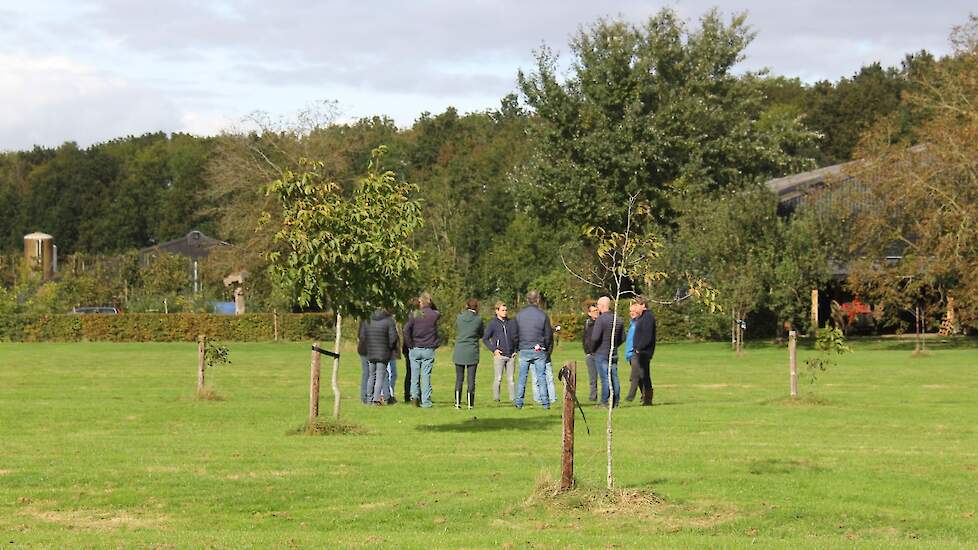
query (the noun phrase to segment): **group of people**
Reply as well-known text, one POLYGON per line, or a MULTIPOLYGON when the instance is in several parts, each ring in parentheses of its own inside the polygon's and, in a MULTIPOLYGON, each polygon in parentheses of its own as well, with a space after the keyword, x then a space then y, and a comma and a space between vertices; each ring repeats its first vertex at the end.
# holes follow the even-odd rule
MULTIPOLYGON (((493 317, 486 324, 478 313, 479 301, 471 297, 456 319, 456 339, 452 357, 456 374, 454 401, 456 408, 475 407, 476 374, 480 356, 480 342, 493 354, 493 400, 500 402, 502 381, 506 378, 509 401, 518 409, 523 409, 528 378, 534 400, 547 410, 557 398, 551 358, 555 343, 554 336, 555 328, 543 308, 540 293, 532 290, 526 294, 527 304, 511 319, 506 303, 496 302, 493 317)), ((404 401, 423 408, 432 407, 432 374, 436 350, 441 344, 438 329, 441 315, 427 292, 417 299, 417 310, 410 314, 399 338, 391 312, 379 310, 360 324, 358 346, 362 369, 361 399, 364 404, 383 405, 396 403, 397 358, 407 358, 407 371, 404 381, 404 401)), ((632 401, 640 389, 642 405, 652 405, 653 393, 650 364, 655 351, 656 320, 643 297, 633 299, 629 312, 631 320, 626 334, 623 319, 614 317, 609 297, 602 297, 595 302, 587 304, 583 343, 589 381, 590 401, 598 401, 598 382, 601 386, 600 405, 617 407, 620 401, 621 387, 618 372, 618 350, 625 342, 625 358, 631 366, 630 389, 625 400, 632 401)))

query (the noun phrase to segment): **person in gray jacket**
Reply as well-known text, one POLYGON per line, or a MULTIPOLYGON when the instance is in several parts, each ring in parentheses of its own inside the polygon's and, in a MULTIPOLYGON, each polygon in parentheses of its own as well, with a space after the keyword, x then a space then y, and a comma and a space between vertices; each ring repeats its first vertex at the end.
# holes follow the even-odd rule
POLYGON ((593 328, 590 341, 595 348, 594 354, 596 367, 601 381, 601 405, 608 405, 610 393, 609 386, 609 375, 610 377, 610 385, 613 390, 612 406, 617 407, 620 401, 620 382, 618 372, 618 349, 621 345, 625 337, 623 320, 611 310, 611 299, 606 296, 600 297, 597 304, 600 314, 593 328))
POLYGON ((362 324, 360 337, 363 342, 369 366, 368 390, 373 387, 371 402, 377 405, 386 405, 390 396, 387 370, 388 364, 392 358, 398 346, 398 337, 393 317, 386 311, 379 309, 372 315, 370 320, 362 324))
POLYGON ((533 367, 536 377, 537 387, 541 397, 541 404, 544 409, 549 409, 548 391, 546 385, 545 367, 549 351, 553 344, 553 332, 550 320, 546 313, 540 308, 541 297, 538 291, 530 290, 526 295, 528 305, 521 310, 517 317, 517 323, 519 331, 520 365, 515 398, 512 402, 517 409, 523 409, 528 370, 533 367))
POLYGON ((456 323, 456 341, 453 355, 456 371, 455 398, 455 408, 460 409, 463 383, 467 373, 468 379, 468 384, 466 396, 466 402, 469 409, 473 408, 475 399, 475 379, 479 356, 479 342, 483 334, 483 319, 477 314, 478 300, 471 298, 466 302, 466 308, 458 315, 456 323))
POLYGON ((493 397, 494 401, 500 401, 501 380, 505 372, 506 377, 509 400, 513 401, 515 392, 514 383, 514 377, 515 363, 519 348, 519 329, 515 320, 508 318, 508 308, 504 302, 496 302, 495 309, 496 316, 488 323, 483 340, 487 349, 493 354, 494 366, 493 397))

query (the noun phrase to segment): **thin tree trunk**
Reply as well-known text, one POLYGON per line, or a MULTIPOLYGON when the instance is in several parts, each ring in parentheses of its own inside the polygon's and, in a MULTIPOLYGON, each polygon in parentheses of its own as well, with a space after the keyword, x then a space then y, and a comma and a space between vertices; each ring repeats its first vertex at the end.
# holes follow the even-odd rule
POLYGON ((797 369, 797 332, 793 330, 789 332, 789 367, 790 395, 792 399, 797 398, 798 394, 797 369))
POLYGON ((615 398, 615 394, 612 379, 612 362, 616 350, 615 341, 617 322, 618 317, 617 312, 620 296, 620 280, 619 280, 615 298, 608 364, 608 379, 609 393, 607 423, 607 487, 609 491, 614 488, 613 464, 613 406, 615 398))
POLYGON ((334 405, 333 416, 336 421, 340 416, 340 390, 338 382, 339 360, 341 337, 341 324, 342 318, 340 314, 336 312, 335 327, 335 332, 334 353, 338 355, 333 359, 332 381, 332 387, 334 394, 334 405))

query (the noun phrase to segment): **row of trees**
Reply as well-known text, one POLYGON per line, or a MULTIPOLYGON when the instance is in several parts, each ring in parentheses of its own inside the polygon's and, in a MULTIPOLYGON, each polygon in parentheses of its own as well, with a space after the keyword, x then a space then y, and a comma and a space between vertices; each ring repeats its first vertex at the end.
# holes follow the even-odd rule
MULTIPOLYGON (((316 159, 315 176, 351 196, 378 146, 387 148, 372 170, 415 184, 424 222, 408 240, 418 255, 417 277, 445 303, 460 303, 466 295, 512 300, 531 286, 541 289, 555 308, 576 308, 581 298, 597 291, 569 273, 588 273, 595 265, 596 240, 581 233, 582 224, 621 232, 630 200, 648 206, 648 222, 634 229, 662 244, 657 260, 662 278, 627 282, 666 301, 691 280, 709 281, 720 293, 720 303, 738 315, 769 319, 767 331, 787 321, 804 326, 808 292, 830 280, 832 261, 874 265, 879 245, 894 235, 881 233, 873 243, 853 241, 873 207, 858 211, 802 208, 792 216, 779 216, 777 199, 761 184, 771 178, 857 157, 878 158, 926 141, 939 155, 928 166, 972 157, 962 140, 956 150, 939 141, 967 136, 927 129, 945 113, 944 129, 956 111, 973 112, 963 88, 969 66, 968 25, 958 31, 956 54, 939 60, 924 52, 908 56, 898 69, 869 65, 850 78, 811 85, 767 74, 733 72, 754 35, 743 15, 726 19, 713 10, 691 25, 664 9, 641 25, 602 20, 582 29, 569 45, 570 72, 549 48, 540 50, 533 68, 518 75, 519 93, 503 98, 497 109, 462 116, 452 108, 438 115, 424 114, 406 130, 381 116, 338 125, 333 104, 320 104, 287 123, 255 115, 256 132, 204 137, 153 135, 119 140, 81 150, 73 145, 0 155, 0 242, 5 249, 19 249, 22 235, 35 229, 53 233, 62 252, 115 253, 176 237, 195 227, 236 244, 234 254, 214 260, 214 272, 245 269, 252 273, 248 294, 264 307, 292 308, 302 301, 275 285, 267 269, 283 216, 266 186, 286 175, 310 172, 303 159, 316 159), (266 224, 255 230, 262 211, 270 214, 266 224)), ((956 266, 936 293, 943 296, 966 279, 966 263, 919 253, 928 262, 956 266)), ((871 299, 892 300, 879 283, 869 283, 869 268, 853 278, 851 289, 871 299)), ((724 332, 726 323, 690 304, 681 313, 702 319, 704 335, 724 332)), ((912 173, 888 162, 860 166, 889 166, 893 173, 852 174, 885 187, 893 175, 912 173)), ((908 226, 902 238, 915 242, 918 227, 908 226)), ((934 223, 933 233, 943 239, 948 223, 934 223)), ((954 215, 963 221, 973 200, 954 215)), ((929 203, 928 212, 948 212, 929 203)), ((968 180, 964 167, 955 180, 968 180)), ((921 197, 940 201, 940 193, 921 197)))

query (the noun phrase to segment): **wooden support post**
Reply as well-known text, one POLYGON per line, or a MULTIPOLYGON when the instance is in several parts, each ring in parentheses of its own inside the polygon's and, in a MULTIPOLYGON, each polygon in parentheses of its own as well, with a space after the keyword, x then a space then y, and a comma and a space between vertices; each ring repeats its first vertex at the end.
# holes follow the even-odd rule
MULTIPOLYGON (((311 353, 310 393, 309 414, 308 424, 310 427, 314 425, 319 415, 319 401, 320 379, 320 357, 318 352, 314 350, 311 353)), ((312 347, 319 348, 319 342, 314 342, 312 347)))
POLYGON ((203 392, 205 384, 206 353, 206 337, 203 335, 198 335, 198 376, 197 389, 198 393, 203 392))
POLYGON ((797 332, 793 330, 789 332, 789 357, 790 379, 790 394, 793 399, 798 397, 797 367, 797 332))
POLYGON ((335 420, 339 420, 340 412, 341 396, 338 382, 339 358, 341 339, 341 330, 342 316, 336 312, 335 327, 335 332, 334 353, 337 354, 333 361, 333 365, 331 381, 332 387, 334 394, 334 405, 333 416, 335 420))
POLYGON ((571 361, 565 364, 564 368, 568 370, 564 378, 563 436, 562 455, 562 468, 560 490, 568 490, 574 486, 574 434, 575 419, 574 412, 574 397, 576 393, 576 362, 571 361))
POLYGON ((278 341, 279 337, 279 324, 277 310, 273 310, 273 323, 274 331, 273 335, 274 341, 278 341))
POLYGON ((811 295, 811 329, 812 337, 817 338, 819 326, 819 318, 818 314, 819 302, 819 294, 818 289, 813 289, 811 295))

